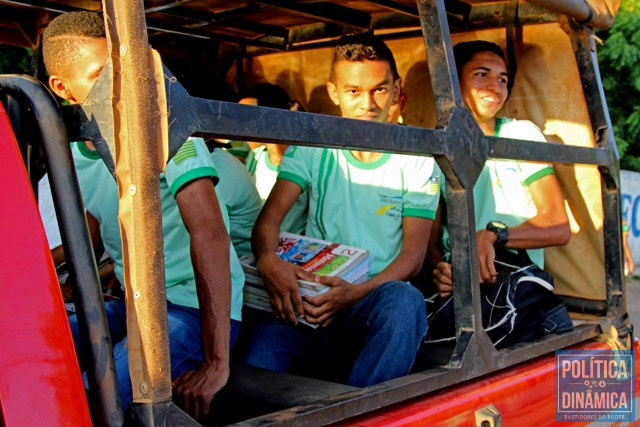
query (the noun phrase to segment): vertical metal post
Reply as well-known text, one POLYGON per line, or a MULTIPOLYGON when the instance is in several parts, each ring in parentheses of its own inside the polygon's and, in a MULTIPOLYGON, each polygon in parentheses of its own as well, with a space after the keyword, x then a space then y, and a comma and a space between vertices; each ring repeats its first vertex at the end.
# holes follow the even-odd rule
POLYGON ((133 396, 133 411, 153 411, 153 405, 170 402, 171 388, 164 266, 159 175, 165 165, 164 148, 166 141, 166 106, 162 105, 164 86, 161 72, 159 81, 153 53, 148 43, 143 0, 122 1, 103 0, 103 8, 113 64, 113 87, 112 104, 116 154, 115 158, 119 197, 119 218, 123 249, 124 279, 126 288, 129 364, 133 396))
POLYGON ((619 156, 613 133, 613 129, 606 105, 606 100, 601 82, 595 50, 595 44, 592 34, 592 30, 582 25, 567 20, 562 23, 564 29, 570 37, 580 74, 584 93, 595 140, 597 146, 605 149, 609 161, 608 165, 598 167, 602 177, 601 183, 602 188, 604 249, 607 303, 607 317, 618 319, 626 312, 626 304, 623 298, 623 261, 621 227, 619 156), (606 244, 606 242, 616 242, 617 244, 606 244))
POLYGON ((447 179, 447 221, 450 233, 451 256, 454 281, 454 306, 457 337, 456 347, 450 360, 450 366, 460 366, 473 336, 488 348, 492 347, 482 327, 482 323, 475 234, 476 229, 473 196, 473 187, 488 157, 487 145, 484 135, 477 124, 463 104, 455 64, 445 8, 443 0, 418 0, 418 8, 434 93, 438 118, 438 127, 445 127, 447 131, 444 146, 447 156, 435 158, 447 179))

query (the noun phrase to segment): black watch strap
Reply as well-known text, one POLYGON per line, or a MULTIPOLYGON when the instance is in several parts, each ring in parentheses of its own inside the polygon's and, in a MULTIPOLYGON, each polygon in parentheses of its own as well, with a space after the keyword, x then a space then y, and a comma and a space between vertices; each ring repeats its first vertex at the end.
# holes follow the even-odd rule
POLYGON ((497 237, 496 245, 501 246, 505 246, 509 240, 509 227, 502 222, 498 221, 490 221, 486 227, 487 230, 495 233, 497 237))

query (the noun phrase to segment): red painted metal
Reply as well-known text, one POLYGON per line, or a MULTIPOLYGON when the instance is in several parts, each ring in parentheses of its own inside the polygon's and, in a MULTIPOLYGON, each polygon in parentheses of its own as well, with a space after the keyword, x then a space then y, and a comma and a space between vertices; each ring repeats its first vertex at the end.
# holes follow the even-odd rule
POLYGON ((0 208, 0 360, 0 424, 8 426, 91 426, 90 414, 59 285, 33 193, 4 107, 0 104, 0 198, 2 204, 0 208))
MULTIPOLYGON (((542 426, 554 424, 555 414, 555 355, 552 353, 537 359, 464 384, 458 385, 371 415, 366 415, 342 424, 346 425, 391 427, 396 426, 475 426, 475 411, 492 403, 502 415, 502 426, 542 426)), ((591 341, 574 346, 569 349, 604 350, 611 349, 606 343, 591 341)), ((637 339, 634 343, 635 367, 640 366, 640 343, 637 339)), ((636 403, 640 394, 640 372, 635 369, 635 383, 636 403)), ((577 425, 587 425, 587 423, 562 423, 563 426, 577 425)), ((636 407, 636 421, 638 416, 636 407)))

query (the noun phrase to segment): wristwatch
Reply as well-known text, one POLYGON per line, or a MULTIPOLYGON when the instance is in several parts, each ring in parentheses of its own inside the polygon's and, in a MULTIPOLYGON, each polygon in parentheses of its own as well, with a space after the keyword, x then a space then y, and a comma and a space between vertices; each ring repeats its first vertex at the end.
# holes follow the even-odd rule
POLYGON ((509 227, 502 222, 498 221, 490 221, 486 227, 487 230, 495 233, 497 237, 496 245, 501 246, 505 246, 509 239, 509 227))

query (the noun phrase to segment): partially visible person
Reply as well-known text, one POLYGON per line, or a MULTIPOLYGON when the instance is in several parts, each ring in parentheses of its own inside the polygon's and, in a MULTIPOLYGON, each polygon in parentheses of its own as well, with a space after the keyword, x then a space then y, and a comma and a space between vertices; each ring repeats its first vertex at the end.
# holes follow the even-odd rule
MULTIPOLYGON (((68 310, 74 311, 72 288, 69 274, 65 262, 66 262, 58 223, 52 196, 48 173, 45 173, 38 183, 38 206, 53 260, 61 287, 63 298, 68 310)), ((105 298, 122 296, 120 284, 114 274, 114 265, 110 255, 105 251, 100 238, 96 219, 90 214, 85 212, 87 222, 89 229, 100 280, 105 298)))
MULTIPOLYGON (((497 247, 511 250, 524 249, 534 263, 542 269, 544 265, 543 248, 568 244, 571 235, 564 203, 564 198, 551 165, 504 160, 488 160, 485 165, 473 189, 476 227, 476 237, 480 282, 494 283, 497 273, 494 263, 497 247)), ((532 122, 496 116, 508 97, 508 74, 501 48, 493 43, 483 41, 462 42, 453 47, 463 100, 484 134, 507 138, 546 141, 541 131, 532 122)), ((433 273, 435 282, 442 296, 450 295, 453 289, 453 283, 449 261, 449 242, 447 228, 443 240, 443 251, 433 273)))
POLYGON ((210 153, 220 177, 216 189, 224 201, 229 217, 229 234, 236 253, 241 256, 251 251, 251 235, 253 227, 262 207, 262 201, 253 181, 247 170, 240 161, 225 149, 217 147, 210 153))
MULTIPOLYGON (((543 248, 567 244, 571 236, 563 196, 551 165, 492 159, 486 161, 473 189, 473 199, 475 210, 477 258, 482 309, 482 325, 498 348, 537 338, 546 333, 570 331, 573 325, 563 302, 550 292, 553 285, 552 278, 543 269, 543 248), (527 276, 535 276, 536 281, 523 284, 517 298, 512 295, 511 274, 519 275, 523 270, 527 276), (500 271, 505 279, 496 280, 500 271)), ((482 131, 487 135, 515 139, 524 139, 545 142, 544 134, 530 121, 496 117, 508 96, 508 75, 502 51, 496 44, 482 41, 460 43, 453 47, 463 100, 482 131)), ((454 288, 450 256, 448 226, 445 214, 446 205, 440 207, 436 223, 444 222, 444 231, 440 245, 429 245, 429 261, 434 264, 433 281, 440 296, 430 297, 428 304, 430 327, 423 351, 428 351, 431 341, 454 343, 455 333, 452 293, 454 288)), ((436 225, 430 240, 436 240, 435 234, 439 231, 436 225)))
MULTIPOLYGON (((246 159, 245 164, 250 174, 253 178, 263 203, 266 201, 276 181, 283 155, 289 145, 281 144, 248 142, 251 149, 246 159)), ((243 104, 284 109, 293 109, 297 111, 305 111, 297 101, 291 101, 286 91, 279 86, 267 83, 263 83, 250 88, 239 102, 243 104)), ((308 196, 307 192, 302 192, 295 205, 287 215, 281 226, 281 230, 297 234, 304 232, 308 207, 308 196)))
MULTIPOLYGON (((282 320, 264 317, 253 329, 245 363, 268 369, 314 375, 323 370, 332 374, 331 379, 357 386, 367 386, 407 374, 412 367, 419 344, 427 328, 424 299, 407 281, 420 271, 426 250, 429 232, 439 197, 439 170, 432 157, 308 147, 290 147, 284 154, 277 181, 255 226, 252 241, 258 269, 268 290, 274 311, 282 320), (317 277, 279 258, 275 253, 281 223, 302 192, 309 192, 309 208, 305 235, 369 249, 372 260, 368 281, 353 286, 338 277, 317 277), (320 296, 301 298, 297 282, 298 277, 332 286, 320 296), (297 325, 297 316, 304 317, 307 322, 320 325, 316 330, 297 325)), ((345 118, 382 122, 389 120, 389 111, 400 90, 400 81, 392 53, 381 39, 370 34, 358 34, 341 38, 336 46, 327 91, 345 118)))
MULTIPOLYGON (((215 190, 218 174, 206 146, 196 141, 187 141, 159 175, 164 245, 166 293, 171 369, 174 397, 179 405, 196 418, 207 416, 212 398, 226 383, 229 376, 229 350, 236 338, 240 324, 244 275, 228 235, 228 218, 224 203, 215 190)), ((108 54, 104 23, 101 14, 89 12, 71 12, 55 18, 48 26, 43 36, 43 58, 49 74, 49 85, 57 95, 73 104, 84 102, 106 62, 108 54)), ((122 246, 118 221, 118 189, 115 181, 90 141, 76 141, 71 146, 85 208, 98 220, 102 242, 115 260, 115 274, 123 284, 122 246)), ((125 301, 121 299, 105 303, 110 328, 119 386, 124 408, 132 401, 132 394, 128 363, 125 301)), ((83 352, 75 316, 69 318, 80 359, 83 352)))

